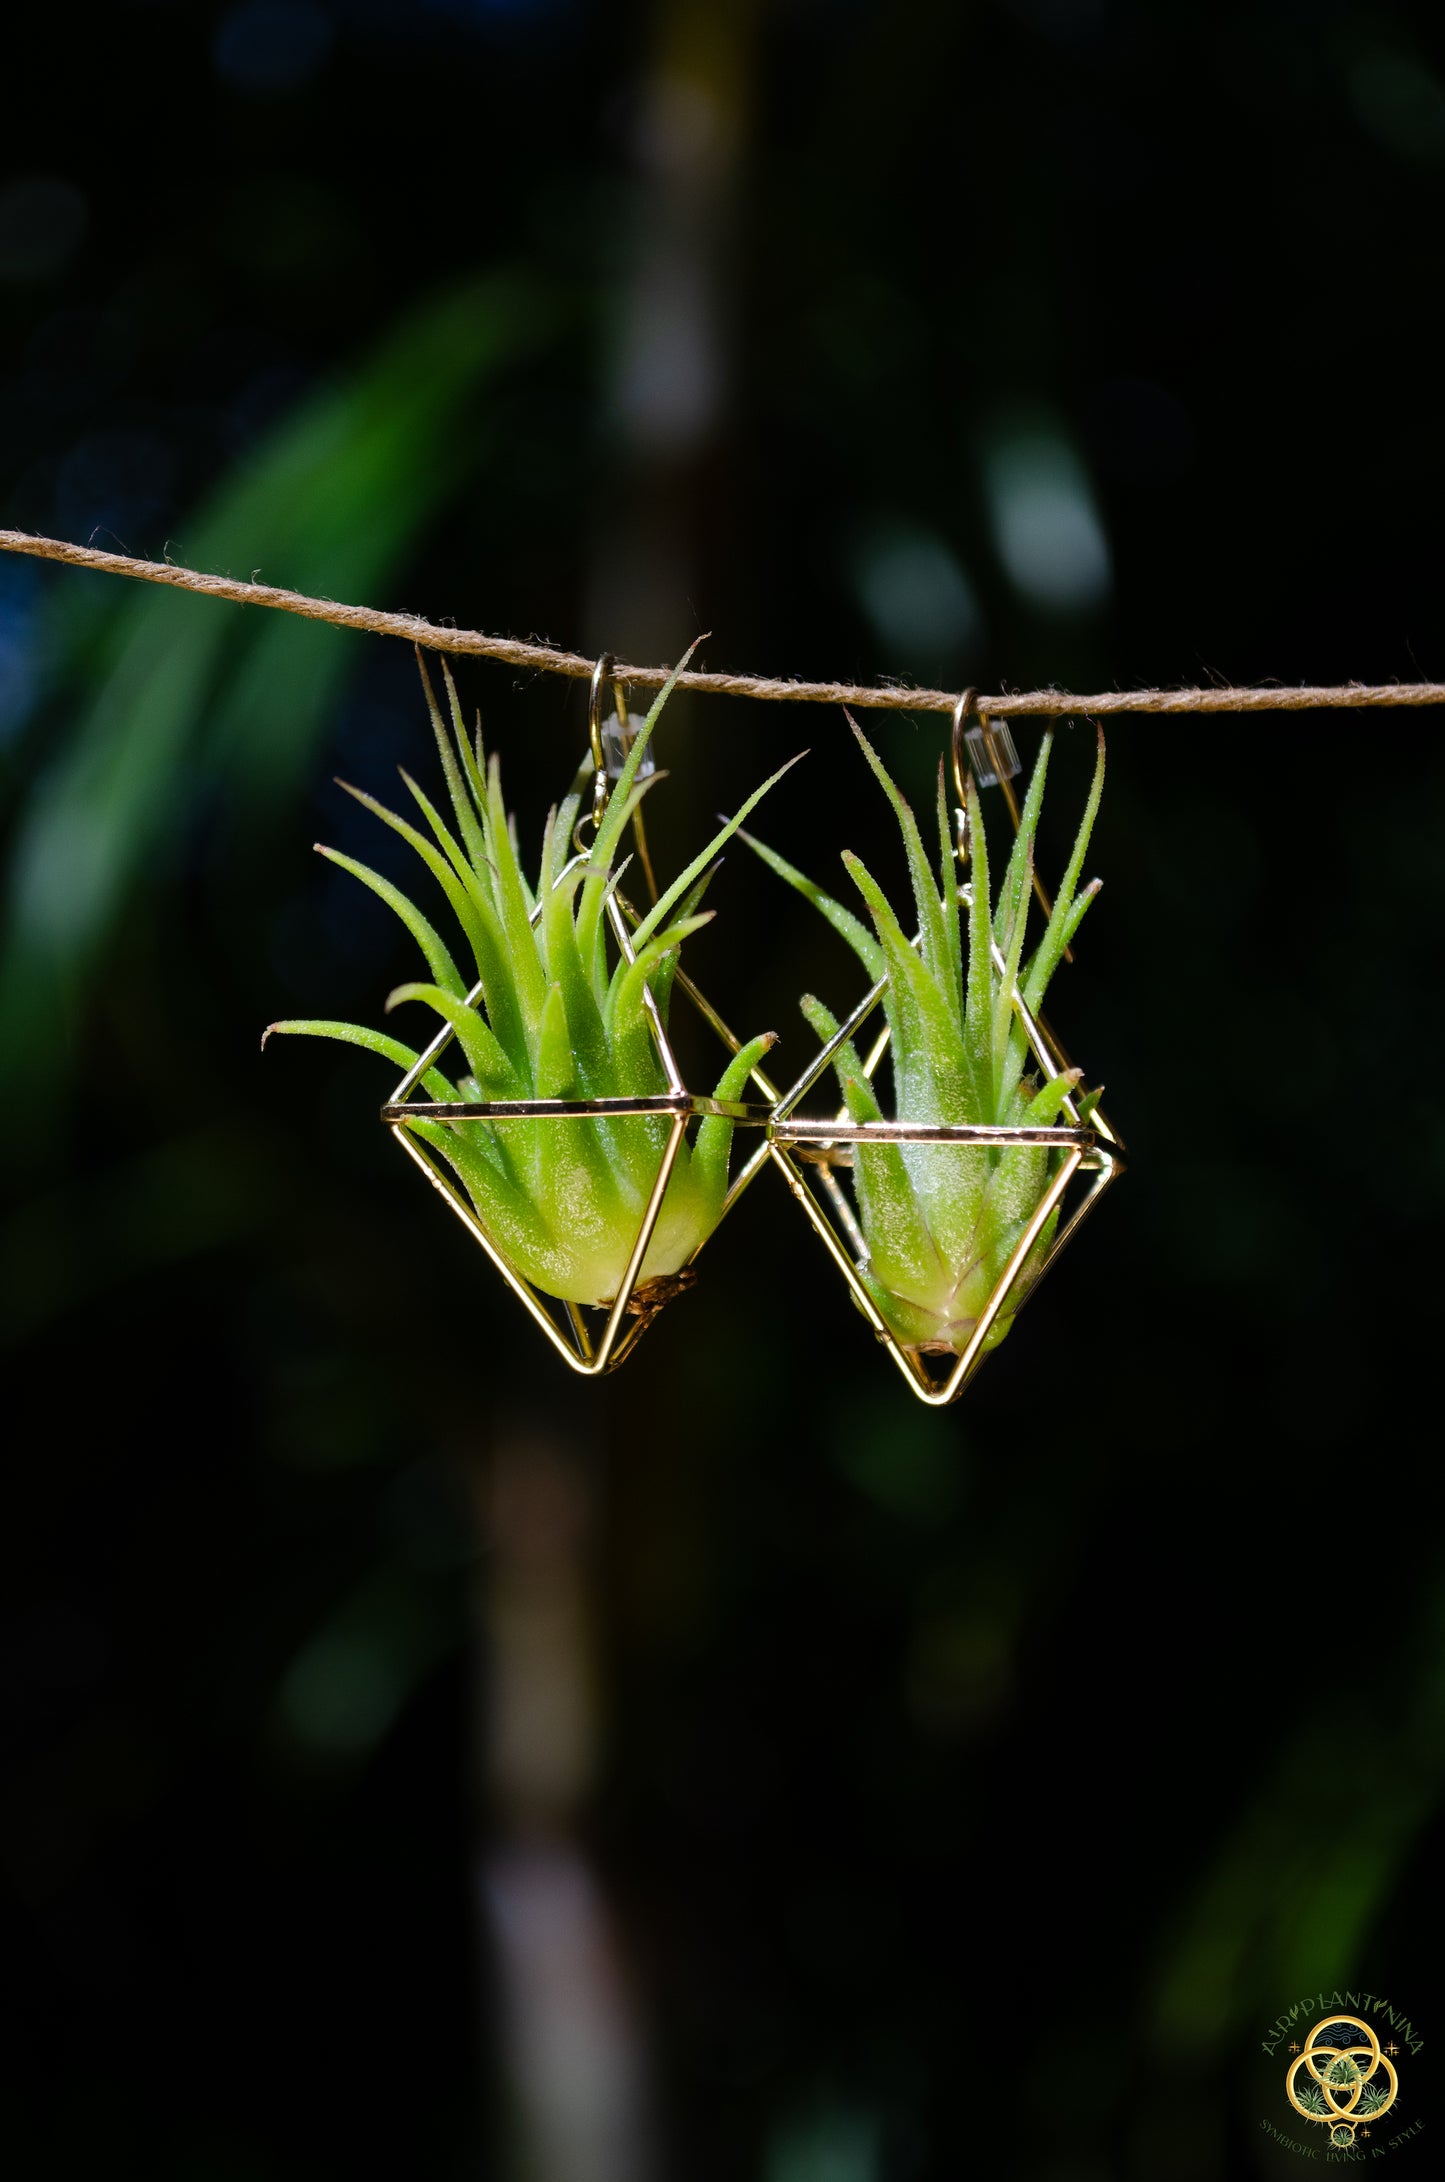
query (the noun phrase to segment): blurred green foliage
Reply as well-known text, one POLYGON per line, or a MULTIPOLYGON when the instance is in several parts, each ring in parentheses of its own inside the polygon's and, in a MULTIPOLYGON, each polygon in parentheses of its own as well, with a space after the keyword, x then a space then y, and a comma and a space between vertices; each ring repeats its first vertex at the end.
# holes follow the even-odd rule
MULTIPOLYGON (((583 1407, 382 1136, 365 1059, 256 1053, 259 1025, 285 1008, 366 1014, 404 968, 385 915, 309 856, 314 831, 362 854, 333 770, 380 794, 425 741, 403 650, 198 601, 0 567, 0 715, 8 872, 0 1035, 11 1209, 0 1232, 8 1417, 0 1685, 10 1746, 0 1803, 8 1987, 0 2131, 18 2172, 231 2178, 473 2173, 499 2155, 494 1979, 475 1967, 473 1858, 500 1822, 474 1785, 491 1695, 481 1629, 501 1578, 478 1480, 521 1427, 567 1446, 590 1491, 588 1584, 605 1753, 579 1826, 635 1963, 669 2171, 695 2182, 914 2182, 937 2174, 1257 2176, 1258 2030, 1299 1993, 1349 1977, 1428 2012, 1439 1948, 1441 1528, 1433 1417, 1445 1141, 1438 1110, 1438 878, 1445 768, 1428 721, 1119 726, 1093 860, 1107 887, 1053 1012, 1105 1078, 1132 1171, 956 1413, 909 1408, 787 1203, 758 1191, 633 1366, 583 1407)), ((1438 674, 1436 248, 1442 204, 1440 27, 1427 9, 841 5, 401 9, 366 0, 259 65, 252 10, 117 6, 75 41, 63 10, 16 23, 11 178, 0 183, 5 519, 355 598, 659 654, 711 626, 716 663, 1008 683, 1438 674), (1344 306, 1387 297, 1394 333, 1326 339, 1344 306), (120 190, 141 145, 177 186, 120 190)), ((730 940, 698 973, 730 1017, 791 1029, 800 985, 847 1006, 857 966, 728 866, 730 940)), ((656 822, 664 851, 794 748, 796 721, 723 703, 674 708, 656 822)), ((902 880, 895 847, 825 716, 769 828, 902 880)), ((565 785, 583 738, 577 694, 490 671, 473 682, 526 817, 565 785)), ((937 723, 895 721, 886 759, 917 799, 937 762, 937 723)), ((1088 737, 1061 735, 1061 805, 1084 793, 1088 737)))
MULTIPOLYGON (((179 831, 203 794, 221 795, 248 819, 251 840, 296 804, 349 663, 344 632, 277 614, 223 615, 182 594, 146 589, 120 600, 67 672, 86 693, 59 760, 46 768, 22 815, 12 847, 12 879, 0 979, 0 1056, 19 1075, 30 1044, 73 1037, 96 956, 147 868, 174 861, 179 831)), ((414 311, 347 380, 299 405, 188 526, 172 557, 212 571, 242 572, 260 540, 273 549, 266 578, 308 595, 361 601, 383 595, 431 516, 474 482, 486 435, 469 422, 487 378, 531 349, 556 323, 533 284, 506 277, 468 282, 414 311)))

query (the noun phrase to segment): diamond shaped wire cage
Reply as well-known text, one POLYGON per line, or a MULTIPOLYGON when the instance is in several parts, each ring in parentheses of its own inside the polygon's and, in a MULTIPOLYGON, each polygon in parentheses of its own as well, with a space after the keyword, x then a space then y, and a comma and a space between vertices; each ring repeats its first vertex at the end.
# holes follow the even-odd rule
MULTIPOLYGON (((453 1025, 445 1022, 381 1108, 381 1120, 466 1228, 563 1361, 581 1376, 598 1377, 618 1367, 631 1353, 667 1301, 693 1284, 696 1253, 678 1273, 639 1281, 688 1126, 697 1118, 716 1115, 746 1126, 763 1127, 773 1107, 696 1095, 687 1090, 653 992, 643 992, 648 1022, 668 1090, 637 1098, 444 1102, 415 1096, 425 1076, 458 1035, 453 1025), (597 1306, 549 1297, 516 1266, 442 1162, 412 1125, 478 1122, 501 1128, 519 1123, 665 1116, 670 1124, 617 1294, 597 1306)), ((592 818, 594 830, 606 806, 609 779, 619 774, 633 735, 623 692, 615 687, 616 718, 600 722, 600 690, 612 671, 610 655, 602 655, 593 678, 589 723, 596 772, 592 818)), ((742 1045, 686 972, 677 968, 673 980, 727 1048, 736 1055, 742 1045)), ((614 887, 605 911, 619 952, 628 963, 634 959, 631 937, 639 916, 614 887)), ((759 1169, 754 1159, 733 1179, 719 1217, 725 1217, 759 1169)), ((640 810, 631 821, 650 893, 656 893, 640 810)), ((759 1067, 750 1073, 766 1099, 775 1103, 778 1091, 759 1067)), ((466 1007, 474 1009, 484 990, 480 980, 466 996, 466 1007)), ((588 860, 580 848, 557 882, 588 860)), ((543 905, 539 902, 531 917, 535 925, 543 905)))
MULTIPOLYGON (((846 1283, 850 1294, 915 1396, 931 1408, 957 1401, 989 1352, 988 1338, 1007 1306, 1010 1317, 1021 1307, 1125 1166, 1124 1146, 1095 1100, 1086 1119, 1074 1094, 1062 1099, 1060 1121, 1046 1126, 936 1125, 894 1120, 854 1122, 844 1109, 830 1118, 798 1117, 796 1108, 881 1002, 889 984, 886 976, 876 982, 771 1112, 765 1144, 739 1176, 741 1182, 765 1156, 772 1159, 846 1283), (921 1349, 902 1343, 880 1310, 863 1277, 869 1259, 866 1239, 838 1173, 851 1168, 856 1147, 886 1141, 901 1145, 1039 1147, 1058 1155, 1054 1171, 981 1308, 965 1346, 938 1370, 921 1349), (1041 1261, 1030 1266, 1041 1237, 1058 1220, 1041 1261), (1074 1198, 1065 1218, 1059 1219, 1071 1190, 1074 1198)), ((979 786, 1001 786, 1016 830, 1020 816, 1009 778, 1020 767, 1010 739, 985 718, 965 731, 974 693, 968 691, 954 714, 954 767, 960 802, 959 853, 962 862, 968 855, 960 747, 965 747, 979 786)), ((1035 1061, 1049 1078, 1068 1072, 1072 1064, 1042 1016, 1028 1008, 1015 981, 1009 998, 1035 1061)), ((888 1047, 889 1031, 883 1028, 863 1063, 871 1079, 888 1047)), ((1002 951, 992 943, 993 962, 1001 977, 1009 974, 1002 951)), ((960 903, 972 909, 972 887, 965 883, 958 888, 960 903)), ((1035 889, 1047 915, 1053 905, 1035 876, 1035 889)))

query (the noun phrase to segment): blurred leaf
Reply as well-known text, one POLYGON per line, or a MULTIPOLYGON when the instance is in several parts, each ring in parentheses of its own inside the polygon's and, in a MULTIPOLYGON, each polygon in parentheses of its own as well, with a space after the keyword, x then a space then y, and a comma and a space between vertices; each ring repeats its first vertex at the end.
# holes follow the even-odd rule
POLYGON ((315 1754, 338 1760, 363 1758, 385 1738, 400 1711, 455 1641, 455 1630, 444 1606, 438 1603, 435 1583, 409 1569, 390 1567, 372 1572, 332 1609, 288 1666, 277 1701, 278 1721, 288 1736, 315 1754))
MULTIPOLYGON (((42 1038, 53 1063, 61 1057, 97 956, 131 893, 184 812, 199 777, 256 808, 286 796, 304 776, 346 666, 350 633, 270 612, 248 613, 194 596, 145 588, 124 597, 101 649, 95 687, 57 763, 41 777, 19 822, 0 970, 0 1070, 42 1038)), ((392 331, 349 383, 320 392, 283 421, 178 542, 177 557, 206 570, 248 573, 263 561, 266 578, 314 595, 371 602, 379 596, 438 507, 464 487, 485 441, 467 414, 486 378, 546 338, 555 318, 536 290, 514 279, 496 276, 447 291, 392 331)))
POLYGON ((1368 1689, 1339 1684, 1284 1743, 1267 1782, 1244 1813, 1184 1915, 1161 1977, 1155 2016, 1155 2041, 1166 2051, 1198 2055, 1303 1989, 1343 1984, 1358 1976, 1364 1949, 1423 1827, 1438 1804, 1445 1767, 1445 1677, 1440 1666, 1445 1600, 1443 1589, 1427 1604, 1414 1653, 1417 1666, 1413 1687, 1402 1692, 1398 1719, 1375 1716, 1368 1689))
POLYGON ((99 1175, 60 1178, 46 1193, 32 1195, 0 1228, 0 1336, 6 1344, 21 1342, 77 1302, 95 1300, 154 1268, 232 1244, 256 1231, 273 1214, 282 1186, 260 1140, 228 1120, 174 1136, 127 1160, 112 1160, 99 1175))

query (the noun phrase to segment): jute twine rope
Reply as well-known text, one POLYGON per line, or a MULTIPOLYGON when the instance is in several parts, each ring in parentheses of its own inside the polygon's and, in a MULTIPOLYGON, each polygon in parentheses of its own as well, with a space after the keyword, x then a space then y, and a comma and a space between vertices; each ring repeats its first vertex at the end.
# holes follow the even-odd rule
MULTIPOLYGON (((595 659, 548 645, 436 625, 421 617, 312 598, 279 587, 219 576, 0 528, 0 549, 155 583, 245 605, 261 606, 346 628, 400 638, 437 652, 492 659, 526 669, 577 679, 591 678, 595 659)), ((1051 690, 978 696, 977 709, 990 717, 1202 713, 1415 707, 1445 703, 1445 683, 1360 684, 1330 686, 1203 687, 1104 692, 1087 695, 1051 690)), ((960 693, 889 683, 879 685, 791 680, 736 673, 687 671, 678 677, 678 687, 705 693, 765 700, 841 704, 862 708, 951 712, 960 693)), ((661 687, 671 669, 618 663, 614 670, 617 680, 642 688, 661 687)))

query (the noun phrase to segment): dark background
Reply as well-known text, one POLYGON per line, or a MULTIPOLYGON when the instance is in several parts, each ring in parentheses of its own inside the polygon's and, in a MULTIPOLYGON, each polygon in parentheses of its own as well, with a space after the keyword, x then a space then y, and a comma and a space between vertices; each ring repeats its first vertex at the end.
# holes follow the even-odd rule
MULTIPOLYGON (((575 1388, 374 1123, 385 1076, 365 1055, 257 1040, 277 1014, 378 1015, 409 954, 381 906, 308 853, 313 838, 385 858, 333 773, 387 796, 397 761, 430 773, 413 665, 401 646, 0 556, 0 798, 7 862, 0 1030, 10 1208, 0 1235, 5 1394, 2 2146, 16 2175, 218 2182, 492 2174, 541 2182, 911 2182, 978 2171, 1051 2182, 1292 2174, 1259 2125, 1289 2118, 1262 2028, 1310 1992, 1368 1988, 1411 2013, 1399 2118, 1435 2130, 1445 1676, 1437 1415, 1441 742, 1435 714, 1117 721, 1091 866, 1107 884, 1051 1010, 1132 1147, 1133 1170, 958 1409, 913 1406, 769 1177, 709 1248, 701 1281, 613 1382, 575 1388)), ((1440 677, 1445 31, 1429 6, 882 0, 248 0, 224 7, 118 3, 8 21, 0 251, 0 502, 4 523, 492 629, 669 658, 703 628, 709 665, 1007 686, 1440 677)), ((718 809, 807 742, 762 831, 827 881, 847 845, 902 880, 888 814, 835 713, 691 699, 668 711, 654 839, 675 869, 718 809)), ((695 965, 729 1015, 808 1051, 794 996, 852 997, 850 959, 737 853, 695 965)), ((529 844, 581 748, 578 687, 468 668, 529 844)), ((874 716, 888 763, 926 795, 945 723, 874 716)), ((1075 726, 1058 749, 1045 861, 1063 856, 1093 738, 1075 726)))

